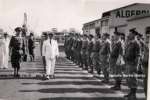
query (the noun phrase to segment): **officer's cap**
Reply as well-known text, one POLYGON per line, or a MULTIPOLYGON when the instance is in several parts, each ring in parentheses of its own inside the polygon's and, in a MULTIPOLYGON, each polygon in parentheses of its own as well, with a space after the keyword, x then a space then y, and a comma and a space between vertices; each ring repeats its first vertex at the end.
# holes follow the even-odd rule
POLYGON ((54 33, 53 32, 49 32, 48 35, 54 35, 54 33))
POLYGON ((18 32, 22 31, 22 28, 21 27, 17 27, 16 26, 15 31, 18 32))
POLYGON ((144 36, 140 33, 138 33, 138 36, 140 37, 144 36))
POLYGON ((89 34, 89 37, 93 38, 94 36, 91 34, 89 34))
POLYGON ((83 34, 84 37, 87 37, 87 34, 83 34))
POLYGON ((121 36, 125 36, 125 34, 124 33, 120 33, 121 36))
POLYGON ((121 34, 122 33, 116 31, 115 30, 114 35, 116 35, 120 36, 121 34))
POLYGON ((136 31, 136 28, 133 28, 128 31, 135 35, 136 35, 140 34, 136 31))
POLYGON ((109 37, 110 35, 111 34, 105 33, 104 32, 103 36, 109 37))
POLYGON ((8 33, 6 32, 4 32, 4 35, 8 35, 8 33))

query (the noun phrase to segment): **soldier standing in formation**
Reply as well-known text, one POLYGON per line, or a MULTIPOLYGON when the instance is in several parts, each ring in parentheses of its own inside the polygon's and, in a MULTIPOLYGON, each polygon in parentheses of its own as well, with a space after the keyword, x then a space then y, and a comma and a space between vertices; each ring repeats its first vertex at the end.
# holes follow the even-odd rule
POLYGON ((119 57, 123 56, 123 50, 122 46, 121 39, 120 40, 121 33, 117 32, 114 32, 114 42, 111 47, 113 48, 111 48, 110 59, 110 68, 111 68, 114 75, 117 75, 113 78, 115 78, 115 85, 112 87, 110 88, 116 90, 120 90, 121 89, 120 84, 121 86, 121 79, 122 79, 120 75, 121 75, 122 71, 122 66, 119 64, 117 64, 117 60, 118 60, 122 59, 119 57))
POLYGON ((134 30, 132 30, 134 29, 130 30, 128 38, 128 44, 126 45, 125 52, 125 59, 126 63, 127 75, 129 75, 127 81, 128 86, 130 89, 130 91, 127 95, 123 96, 127 98, 130 100, 136 100, 136 96, 137 84, 137 80, 135 76, 137 72, 138 59, 139 59, 140 52, 140 48, 136 40, 135 39, 135 38, 138 33, 134 30))
POLYGON ((93 67, 91 53, 92 55, 93 42, 93 35, 91 33, 89 36, 88 46, 87 51, 87 58, 88 66, 90 67, 90 71, 88 72, 93 73, 94 69, 93 67))
POLYGON ((88 70, 87 59, 86 51, 88 46, 88 39, 86 34, 83 35, 82 44, 81 50, 82 62, 81 67, 86 70, 88 70))
MULTIPOLYGON (((74 35, 70 35, 68 40, 68 45, 65 45, 66 47, 71 48, 75 45, 72 44, 76 44, 76 50, 75 55, 77 55, 76 59, 78 63, 77 64, 91 73, 94 73, 94 69, 96 70, 98 74, 99 74, 103 73, 104 77, 105 78, 101 81, 108 84, 109 80, 109 73, 113 74, 115 82, 114 86, 113 86, 109 89, 117 90, 121 90, 121 82, 123 78, 123 73, 124 73, 128 76, 126 81, 129 88, 130 88, 130 92, 127 95, 123 96, 129 100, 136 100, 137 80, 137 79, 136 75, 139 74, 139 71, 145 74, 146 77, 143 79, 144 87, 145 94, 147 94, 147 82, 148 58, 149 50, 148 46, 146 46, 143 40, 142 35, 135 30, 135 28, 129 30, 129 34, 126 39, 125 33, 121 33, 116 30, 112 36, 110 41, 109 37, 109 33, 104 33, 101 39, 98 33, 94 36, 90 34, 88 36, 85 34, 78 36, 73 42, 72 36, 74 35)), ((70 52, 69 50, 68 53, 70 52)))
POLYGON ((109 63, 110 49, 110 42, 108 41, 109 35, 108 33, 104 33, 102 37, 101 50, 100 48, 99 56, 102 69, 103 75, 104 73, 104 80, 102 80, 102 82, 107 83, 109 82, 109 63))
POLYGON ((97 33, 94 37, 93 41, 92 52, 91 54, 92 64, 95 69, 97 69, 97 73, 100 74, 101 70, 99 62, 99 53, 101 45, 100 46, 101 42, 101 39, 100 41, 101 36, 98 34, 97 33))

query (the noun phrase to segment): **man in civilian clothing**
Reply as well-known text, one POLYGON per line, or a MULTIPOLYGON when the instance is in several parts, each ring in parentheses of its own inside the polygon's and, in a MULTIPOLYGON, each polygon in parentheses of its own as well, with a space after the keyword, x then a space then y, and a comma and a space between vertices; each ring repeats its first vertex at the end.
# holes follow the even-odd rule
POLYGON ((45 41, 44 41, 42 49, 42 53, 45 57, 46 61, 46 79, 52 78, 56 77, 54 76, 55 64, 56 60, 59 55, 58 45, 57 41, 53 39, 53 33, 49 33, 49 39, 45 41))
POLYGON ((129 33, 128 40, 128 42, 125 48, 125 58, 127 73, 127 75, 132 75, 131 77, 129 76, 127 80, 128 87, 130 88, 130 91, 127 95, 123 96, 129 100, 136 100, 136 96, 137 84, 137 80, 135 76, 133 76, 137 74, 137 66, 140 53, 140 48, 138 43, 136 42, 135 37, 138 33, 134 30, 136 29, 131 29, 129 33))

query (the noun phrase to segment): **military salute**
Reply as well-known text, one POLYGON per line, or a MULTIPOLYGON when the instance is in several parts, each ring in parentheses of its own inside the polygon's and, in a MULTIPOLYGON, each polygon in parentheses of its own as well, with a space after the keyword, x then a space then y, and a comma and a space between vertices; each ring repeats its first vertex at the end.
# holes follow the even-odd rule
POLYGON ((127 95, 123 96, 129 100, 136 100, 136 92, 138 84, 137 83, 137 79, 136 75, 139 74, 144 73, 146 77, 143 79, 145 94, 147 93, 147 78, 148 58, 148 51, 149 53, 148 47, 144 42, 141 34, 137 32, 135 28, 129 30, 129 34, 127 36, 123 33, 117 32, 119 31, 115 30, 114 35, 113 33, 110 40, 110 35, 107 33, 102 34, 102 38, 100 34, 96 34, 94 37, 92 34, 87 35, 85 34, 81 35, 77 34, 73 35, 73 33, 70 34, 66 40, 65 45, 65 47, 67 58, 71 60, 84 69, 93 74, 96 71, 98 75, 103 74, 104 76, 103 80, 101 81, 104 83, 109 83, 109 74, 112 74, 115 82, 113 86, 109 89, 116 90, 121 90, 121 83, 123 79, 123 74, 127 75, 127 79, 126 81, 130 91, 127 95))

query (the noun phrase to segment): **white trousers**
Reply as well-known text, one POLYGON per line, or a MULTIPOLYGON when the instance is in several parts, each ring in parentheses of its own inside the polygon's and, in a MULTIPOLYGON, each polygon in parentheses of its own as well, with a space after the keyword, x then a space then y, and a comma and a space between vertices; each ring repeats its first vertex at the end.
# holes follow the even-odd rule
POLYGON ((3 66, 4 68, 8 68, 8 64, 9 58, 8 52, 7 54, 4 54, 3 62, 3 66))
POLYGON ((53 59, 46 59, 46 75, 54 75, 55 65, 55 61, 57 60, 53 59))

